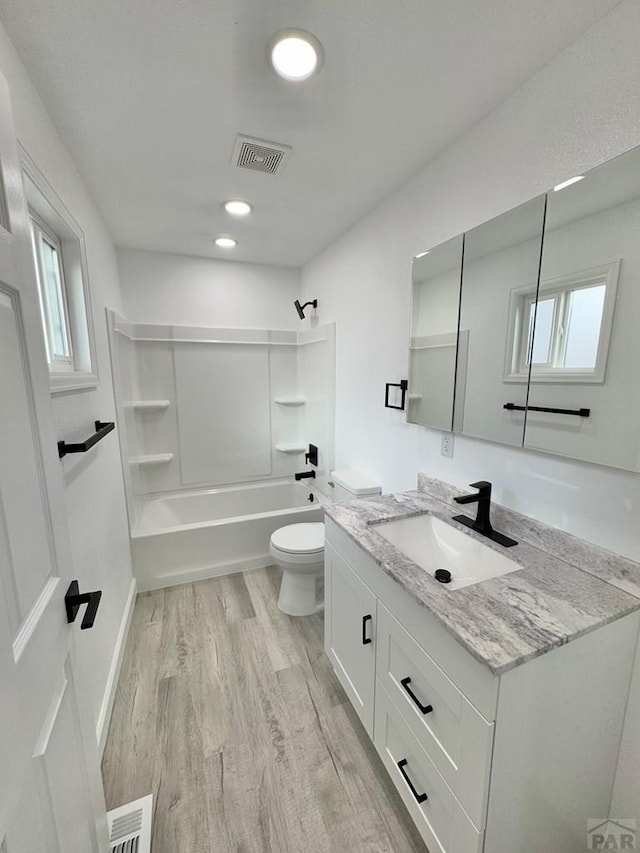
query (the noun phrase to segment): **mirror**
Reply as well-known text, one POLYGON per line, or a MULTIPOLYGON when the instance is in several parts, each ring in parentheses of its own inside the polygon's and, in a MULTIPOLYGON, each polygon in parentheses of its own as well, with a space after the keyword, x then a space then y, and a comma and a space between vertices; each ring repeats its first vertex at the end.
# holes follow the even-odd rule
POLYGON ((431 250, 414 261, 408 421, 439 429, 632 471, 640 471, 640 387, 637 379, 640 352, 640 147, 562 184, 545 194, 431 250), (461 280, 459 309, 456 301, 461 280))
POLYGON ((547 211, 539 293, 532 341, 531 380, 524 446, 628 470, 640 470, 640 388, 638 381, 640 351, 640 149, 635 149, 589 172, 575 182, 548 194, 547 211))
POLYGON ((410 348, 407 418, 409 422, 449 432, 453 425, 453 406, 454 396, 463 239, 461 235, 414 258, 412 269, 412 314, 410 348))
POLYGON ((639 147, 599 167, 560 184, 552 190, 414 259, 408 420, 434 429, 453 430, 468 436, 640 472, 640 388, 637 377, 640 355, 640 156, 639 147))
POLYGON ((522 294, 522 299, 531 299, 535 307, 542 241, 545 205, 545 196, 541 196, 472 230, 465 235, 460 316, 460 339, 465 342, 465 352, 460 351, 458 359, 458 378, 455 403, 457 428, 466 435, 516 446, 523 444, 529 366, 520 376, 505 375, 505 356, 520 342, 519 332, 514 341, 511 333, 512 293, 522 294))

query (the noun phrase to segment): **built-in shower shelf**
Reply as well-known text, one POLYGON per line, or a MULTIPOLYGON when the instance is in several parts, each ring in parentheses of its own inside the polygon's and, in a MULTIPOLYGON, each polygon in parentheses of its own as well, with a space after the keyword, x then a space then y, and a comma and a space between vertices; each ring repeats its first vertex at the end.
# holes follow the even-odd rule
POLYGON ((174 453, 163 453, 159 454, 151 454, 138 456, 129 461, 133 464, 137 464, 141 466, 152 466, 166 464, 172 461, 174 457, 174 453))
POLYGON ((301 396, 279 396, 273 399, 276 404, 284 406, 296 407, 305 405, 306 401, 306 398, 301 396))
POLYGON ((281 453, 290 454, 299 454, 307 451, 307 444, 300 442, 283 442, 275 445, 275 449, 281 453))
POLYGON ((125 407, 132 408, 137 411, 146 412, 160 411, 165 410, 171 405, 170 400, 135 400, 131 401, 125 402, 125 407))

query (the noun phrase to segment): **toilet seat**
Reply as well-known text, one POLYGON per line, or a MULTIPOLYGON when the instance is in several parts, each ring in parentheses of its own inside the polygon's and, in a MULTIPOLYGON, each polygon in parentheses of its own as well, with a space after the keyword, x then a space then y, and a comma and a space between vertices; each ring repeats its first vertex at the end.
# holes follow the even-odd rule
POLYGON ((278 529, 272 534, 270 542, 272 548, 284 554, 300 556, 308 555, 319 556, 324 550, 324 523, 319 521, 314 523, 301 523, 288 525, 278 529))

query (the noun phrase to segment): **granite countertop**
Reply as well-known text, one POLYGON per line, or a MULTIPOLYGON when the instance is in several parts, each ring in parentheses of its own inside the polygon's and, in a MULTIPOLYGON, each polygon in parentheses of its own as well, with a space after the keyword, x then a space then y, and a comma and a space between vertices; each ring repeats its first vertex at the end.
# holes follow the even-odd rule
POLYGON ((362 548, 394 580, 433 615, 476 659, 498 675, 599 627, 640 609, 640 565, 497 505, 492 513, 494 528, 519 540, 517 546, 505 549, 451 519, 454 513, 475 514, 475 509, 451 504, 451 497, 461 491, 421 475, 420 490, 357 500, 325 507, 326 514, 362 548), (521 565, 522 570, 456 590, 449 589, 413 562, 377 532, 376 524, 422 514, 432 514, 521 565))

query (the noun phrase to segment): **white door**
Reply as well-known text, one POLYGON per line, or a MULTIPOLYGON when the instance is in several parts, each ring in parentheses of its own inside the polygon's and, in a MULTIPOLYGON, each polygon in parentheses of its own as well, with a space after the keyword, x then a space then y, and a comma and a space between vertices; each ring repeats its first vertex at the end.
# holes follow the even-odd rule
POLYGON ((64 492, 51 414, 49 387, 37 292, 30 252, 29 227, 7 83, 0 77, 0 342, 0 853, 94 853, 108 849, 105 811, 94 728, 85 709, 81 686, 74 682, 74 644, 83 642, 79 620, 67 625, 64 596, 70 582, 71 563, 64 509, 64 492))
POLYGON ((375 656, 376 598, 350 567, 329 545, 325 544, 325 650, 341 683, 348 695, 369 734, 373 736, 375 673, 375 656))

